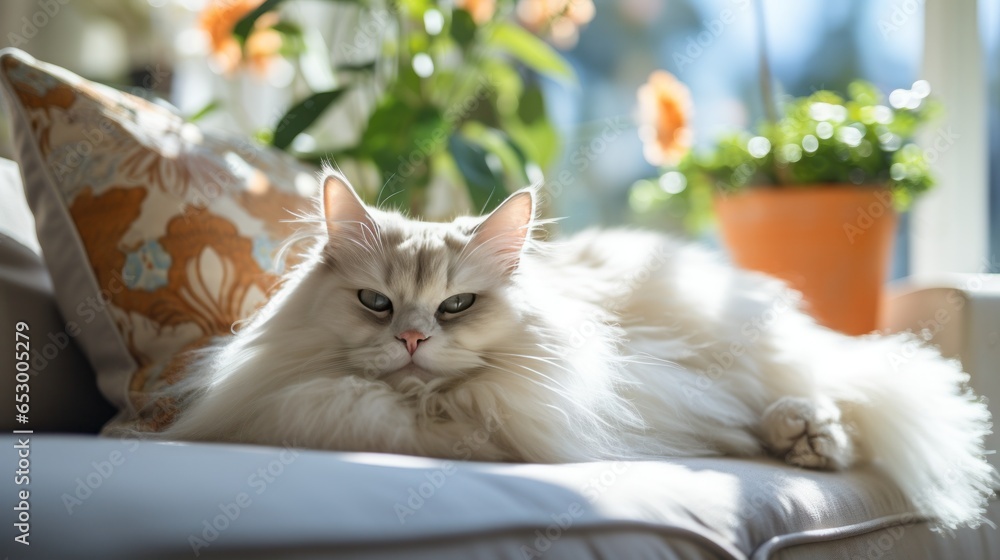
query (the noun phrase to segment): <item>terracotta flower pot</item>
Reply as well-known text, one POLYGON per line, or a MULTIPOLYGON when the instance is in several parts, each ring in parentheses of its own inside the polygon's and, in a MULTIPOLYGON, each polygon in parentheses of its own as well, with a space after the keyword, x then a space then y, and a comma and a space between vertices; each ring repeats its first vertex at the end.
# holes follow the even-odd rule
POLYGON ((752 188, 733 195, 718 195, 714 204, 722 235, 734 262, 740 267, 764 272, 785 280, 794 288, 802 292, 807 308, 820 323, 845 333, 855 335, 871 332, 877 327, 880 298, 891 264, 891 253, 898 217, 892 205, 891 194, 887 189, 844 185, 803 185, 785 188, 752 188))

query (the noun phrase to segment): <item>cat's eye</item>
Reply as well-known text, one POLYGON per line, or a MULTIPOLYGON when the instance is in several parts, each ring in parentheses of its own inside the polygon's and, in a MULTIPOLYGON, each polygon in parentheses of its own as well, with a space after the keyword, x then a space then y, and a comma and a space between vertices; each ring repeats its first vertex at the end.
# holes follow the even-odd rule
POLYGON ((451 296, 445 300, 439 305, 438 312, 443 313, 458 313, 466 310, 473 305, 476 299, 476 295, 471 293, 464 293, 451 296))
POLYGON ((373 311, 378 312, 388 311, 392 309, 392 304, 388 297, 376 291, 368 289, 363 289, 358 291, 358 299, 364 306, 373 311))

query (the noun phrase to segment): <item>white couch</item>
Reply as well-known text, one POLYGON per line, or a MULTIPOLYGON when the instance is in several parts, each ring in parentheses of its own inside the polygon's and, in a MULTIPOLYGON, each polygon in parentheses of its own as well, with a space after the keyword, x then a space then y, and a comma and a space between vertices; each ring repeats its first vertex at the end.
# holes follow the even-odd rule
MULTIPOLYGON (((0 466, 6 521, 0 524, 0 552, 12 558, 310 558, 369 558, 592 559, 656 558, 983 559, 1000 557, 1000 532, 988 525, 947 537, 932 532, 889 481, 870 468, 835 474, 797 469, 773 461, 712 458, 652 462, 543 465, 461 463, 392 455, 339 453, 214 444, 170 444, 98 438, 94 433, 113 412, 97 391, 92 370, 72 342, 56 343, 62 323, 52 299, 51 284, 31 231, 16 173, 0 163, 0 328, 11 341, 16 321, 30 322, 34 340, 60 347, 31 378, 32 434, 2 435, 0 466), (29 547, 15 542, 18 497, 10 475, 19 469, 16 445, 30 438, 29 547)), ((977 376, 973 384, 1000 403, 1000 379, 995 379, 1000 325, 1000 289, 992 286, 952 293, 910 289, 894 299, 886 314, 894 328, 916 327, 943 308, 951 319, 936 334, 946 351, 960 356, 977 376)), ((0 402, 13 402, 13 361, 3 359, 0 402)), ((18 428, 11 414, 1 416, 6 433, 18 428)), ((1000 506, 992 504, 990 518, 1000 522, 1000 506)))

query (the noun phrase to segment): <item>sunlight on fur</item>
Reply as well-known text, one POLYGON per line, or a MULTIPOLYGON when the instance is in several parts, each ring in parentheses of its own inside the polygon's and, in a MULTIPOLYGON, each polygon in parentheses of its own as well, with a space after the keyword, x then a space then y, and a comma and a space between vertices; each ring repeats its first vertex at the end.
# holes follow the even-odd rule
POLYGON ((621 230, 589 231, 560 241, 536 242, 536 195, 530 188, 513 194, 487 218, 459 218, 451 223, 425 223, 363 205, 343 176, 329 169, 324 171, 322 211, 306 261, 289 274, 275 297, 233 336, 199 355, 185 381, 174 389, 184 412, 158 438, 227 441, 493 461, 556 462, 722 455, 747 456, 769 453, 797 466, 839 470, 870 461, 886 472, 923 514, 935 517, 944 528, 978 524, 996 477, 983 458, 983 437, 991 429, 988 409, 966 388, 967 374, 911 334, 850 338, 817 325, 798 309, 798 296, 774 279, 732 268, 704 249, 653 233, 621 230))

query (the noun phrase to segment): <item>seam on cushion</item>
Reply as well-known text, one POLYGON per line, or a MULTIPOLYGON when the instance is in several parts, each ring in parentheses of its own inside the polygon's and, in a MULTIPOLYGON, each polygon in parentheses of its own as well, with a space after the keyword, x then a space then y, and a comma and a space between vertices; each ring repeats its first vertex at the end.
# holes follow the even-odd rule
MULTIPOLYGON (((584 522, 562 530, 561 535, 572 535, 585 538, 591 532, 612 533, 619 531, 642 531, 661 538, 669 545, 668 539, 683 539, 697 546, 723 560, 749 560, 747 556, 730 543, 713 536, 704 531, 688 527, 661 525, 639 521, 584 522)), ((316 547, 320 547, 339 552, 350 551, 384 550, 388 548, 400 548, 410 546, 421 546, 460 541, 472 541, 486 538, 515 537, 538 530, 544 531, 548 527, 534 524, 523 524, 496 528, 487 528, 469 531, 458 534, 436 535, 422 537, 390 538, 378 541, 341 542, 333 545, 320 542, 301 542, 292 547, 275 547, 275 550, 283 551, 316 547)), ((237 546, 232 549, 220 549, 215 553, 223 555, 248 548, 244 546, 237 546)), ((250 550, 259 551, 268 547, 255 545, 250 550)), ((548 548, 546 552, 551 552, 552 548, 548 548)))
POLYGON ((927 522, 931 521, 931 518, 910 512, 885 516, 863 522, 838 527, 803 531, 776 536, 763 543, 752 553, 750 560, 768 560, 777 552, 795 546, 832 541, 858 536, 897 526, 927 522))
MULTIPOLYGON (((36 142, 28 142, 24 139, 35 139, 22 104, 2 68, 3 59, 9 56, 24 64, 35 67, 47 74, 52 74, 45 68, 46 64, 17 49, 7 48, 0 50, 0 84, 8 98, 6 103, 12 115, 11 130, 15 146, 19 155, 29 155, 36 166, 36 171, 43 174, 49 196, 55 196, 60 216, 71 230, 70 237, 74 252, 81 257, 86 266, 83 274, 92 293, 102 300, 101 289, 93 272, 93 266, 82 242, 77 227, 70 214, 64 197, 52 179, 48 165, 43 159, 36 142), (14 118, 20 126, 14 125, 14 118), (25 144, 29 145, 29 149, 24 149, 25 144)), ((100 364, 92 363, 101 393, 119 409, 131 409, 128 393, 129 379, 139 366, 131 355, 115 321, 108 310, 108 305, 103 305, 101 311, 96 313, 110 325, 113 341, 120 356, 129 367, 130 371, 105 371, 100 364)), ((23 181, 22 187, 30 206, 32 201, 25 162, 18 162, 23 181)), ((62 305, 59 295, 60 290, 55 289, 57 303, 62 311, 64 320, 71 315, 62 305)), ((56 287, 56 277, 46 257, 46 267, 56 287)), ((40 222, 35 215, 37 232, 40 222)), ((47 243, 42 245, 44 258, 47 243)), ((39 235, 40 245, 44 236, 39 235)), ((89 352, 85 352, 93 362, 89 352)), ((74 86, 66 84, 75 90, 74 86)))

